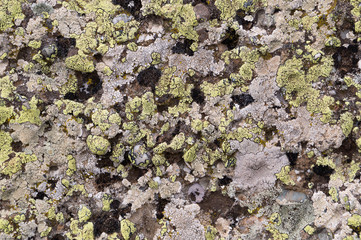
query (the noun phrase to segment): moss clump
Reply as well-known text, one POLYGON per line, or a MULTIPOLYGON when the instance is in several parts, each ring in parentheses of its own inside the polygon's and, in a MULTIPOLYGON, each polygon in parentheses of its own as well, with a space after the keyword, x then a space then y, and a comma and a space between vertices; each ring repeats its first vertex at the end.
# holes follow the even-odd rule
POLYGON ((97 136, 89 135, 86 140, 88 147, 93 154, 100 155, 105 155, 110 149, 110 142, 106 139, 100 136, 97 136))

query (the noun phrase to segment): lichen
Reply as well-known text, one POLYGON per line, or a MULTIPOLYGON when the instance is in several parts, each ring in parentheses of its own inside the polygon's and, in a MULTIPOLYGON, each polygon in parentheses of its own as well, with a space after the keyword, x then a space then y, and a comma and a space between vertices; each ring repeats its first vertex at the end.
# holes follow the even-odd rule
POLYGON ((89 59, 86 57, 78 55, 76 55, 66 58, 65 63, 66 66, 71 69, 82 72, 93 72, 95 69, 93 61, 89 59))
POLYGON ((93 154, 100 155, 105 155, 110 149, 110 142, 106 139, 100 136, 89 135, 86 141, 89 149, 93 154))
POLYGON ((135 223, 133 223, 127 219, 123 219, 120 224, 121 224, 121 233, 123 237, 125 240, 129 240, 134 233, 136 232, 136 228, 134 224, 135 223))
POLYGON ((289 173, 291 170, 290 166, 284 166, 279 173, 276 174, 276 177, 284 183, 284 184, 289 185, 295 185, 295 183, 289 174, 289 173))

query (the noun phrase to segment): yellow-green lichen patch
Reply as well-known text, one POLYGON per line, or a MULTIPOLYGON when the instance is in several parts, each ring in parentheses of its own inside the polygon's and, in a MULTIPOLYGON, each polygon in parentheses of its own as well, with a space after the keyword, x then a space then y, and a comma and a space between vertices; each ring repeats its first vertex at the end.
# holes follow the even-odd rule
POLYGON ((291 170, 290 166, 284 166, 278 174, 276 174, 276 177, 284 183, 284 184, 289 185, 295 185, 295 183, 289 174, 289 173, 291 170))
POLYGON ((127 44, 127 48, 131 51, 136 52, 138 48, 137 44, 135 42, 131 42, 127 44))
POLYGON ((110 142, 106 139, 100 136, 97 136, 89 135, 86 140, 88 147, 93 154, 100 155, 105 155, 110 149, 110 142))
POLYGON ((6 233, 10 233, 14 231, 14 227, 12 226, 8 220, 4 219, 0 219, 0 231, 6 233))
POLYGON ((109 211, 110 209, 110 205, 113 201, 113 200, 109 194, 104 194, 102 198, 102 205, 103 203, 102 210, 105 211, 109 211))
POLYGON ((15 88, 11 79, 10 80, 10 76, 5 76, 1 78, 0 79, 0 96, 1 98, 5 98, 11 100, 13 99, 13 91, 17 88, 15 88))
POLYGON ((340 39, 334 36, 332 36, 328 38, 325 43, 325 46, 339 47, 341 46, 341 42, 340 39))
POLYGON ((82 103, 80 103, 70 100, 58 100, 54 103, 56 104, 60 110, 65 104, 65 107, 63 111, 64 114, 72 114, 76 117, 77 116, 81 113, 82 113, 85 107, 82 103))
POLYGON ((348 218, 347 222, 348 226, 350 226, 354 231, 359 232, 361 231, 361 216, 357 214, 353 214, 350 218, 348 218))
POLYGON ((70 74, 68 79, 66 83, 62 85, 60 89, 59 90, 60 93, 64 95, 67 93, 76 93, 77 89, 78 91, 77 78, 76 79, 75 75, 70 74))
POLYGON ((25 16, 22 12, 21 3, 25 1, 21 0, 16 1, 8 0, 1 0, 0 9, 0 32, 2 32, 14 26, 14 20, 19 19, 23 19, 26 17, 25 16))
POLYGON ((112 125, 108 123, 108 119, 109 111, 107 110, 102 110, 98 109, 94 111, 91 117, 93 122, 96 126, 99 126, 102 131, 105 131, 112 125))
POLYGON ((93 61, 88 59, 89 58, 85 57, 79 55, 76 55, 66 58, 65 63, 66 66, 71 69, 82 72, 93 72, 95 68, 94 65, 93 61))
POLYGON ((84 222, 88 221, 88 220, 91 216, 91 212, 87 207, 83 206, 82 206, 78 212, 78 216, 79 222, 84 222))
POLYGON ((206 228, 205 235, 206 240, 214 240, 216 238, 217 232, 218 232, 216 228, 210 225, 206 228))
POLYGON ((12 141, 13 141, 9 133, 4 131, 0 130, 0 163, 1 169, 3 168, 5 163, 9 158, 9 154, 13 152, 11 145, 12 141))
POLYGON ((67 175, 70 176, 77 170, 76 164, 76 160, 75 159, 72 155, 68 155, 67 157, 68 163, 68 168, 66 172, 67 175))
POLYGON ((176 135, 172 140, 168 147, 172 148, 173 150, 177 150, 181 149, 183 145, 185 140, 185 136, 184 133, 179 133, 181 134, 176 135))
POLYGON ((346 137, 351 133, 353 126, 353 121, 354 117, 350 112, 346 112, 346 113, 341 114, 339 122, 343 133, 345 136, 346 137))
POLYGON ((318 157, 316 163, 319 166, 327 166, 331 168, 331 169, 335 169, 336 167, 336 166, 332 159, 331 159, 327 157, 318 157))
POLYGON ((40 235, 41 237, 45 237, 51 232, 52 228, 53 227, 47 227, 45 231, 41 232, 40 235))
POLYGON ((195 145, 194 145, 183 154, 183 157, 184 161, 188 162, 189 163, 194 161, 196 157, 196 154, 198 146, 196 143, 195 145))
POLYGON ((79 228, 79 221, 77 220, 72 220, 70 224, 70 232, 66 233, 66 237, 71 240, 93 240, 94 238, 93 232, 94 230, 94 226, 92 222, 85 223, 82 229, 79 228))
POLYGON ((32 154, 27 154, 20 152, 21 153, 16 153, 16 155, 7 162, 5 167, 1 169, 1 173, 11 176, 16 173, 20 171, 22 168, 23 164, 25 164, 29 162, 36 161, 37 159, 36 155, 32 154))
POLYGON ((233 92, 234 88, 229 82, 228 79, 223 79, 218 82, 214 84, 204 81, 200 86, 205 95, 211 97, 222 96, 227 94, 231 94, 233 92))
POLYGON ((34 49, 39 49, 41 46, 41 41, 39 41, 33 40, 29 42, 28 45, 30 47, 34 49))
POLYGON ((174 30, 172 37, 177 38, 181 36, 191 40, 198 41, 198 35, 194 28, 198 23, 193 8, 192 4, 183 4, 183 0, 171 0, 169 3, 165 1, 161 0, 151 0, 148 4, 144 6, 144 15, 153 14, 158 15, 167 18, 171 19, 172 23, 172 27, 174 30))
POLYGON ((16 116, 15 120, 11 120, 11 122, 22 123, 29 122, 40 126, 41 124, 40 115, 40 111, 37 107, 39 100, 36 99, 35 96, 34 96, 29 103, 30 107, 30 108, 23 106, 22 107, 22 112, 21 110, 18 116, 16 116))
POLYGON ((125 240, 129 240, 134 233, 135 233, 136 229, 135 224, 130 221, 127 219, 123 219, 120 224, 121 224, 121 233, 123 237, 125 240))
POLYGON ((10 107, 0 106, 0 125, 4 123, 10 119, 14 114, 13 109, 13 107, 10 107))
POLYGON ((316 229, 309 225, 307 225, 304 229, 304 231, 310 235, 312 235, 314 233, 316 229))
POLYGON ((237 10, 241 9, 245 11, 251 12, 255 11, 255 5, 262 1, 257 0, 253 1, 243 0, 233 0, 235 1, 229 0, 217 0, 215 1, 215 5, 221 12, 221 19, 224 20, 232 20, 236 15, 237 10))
POLYGON ((332 59, 328 57, 323 57, 320 62, 320 63, 310 67, 307 73, 303 70, 303 63, 302 59, 293 58, 286 61, 285 64, 279 67, 277 75, 277 84, 285 89, 285 98, 289 101, 291 105, 296 107, 305 102, 307 103, 307 110, 311 113, 322 113, 321 121, 325 122, 329 122, 333 111, 328 107, 333 104, 334 100, 332 97, 328 96, 321 97, 320 92, 312 87, 312 83, 317 81, 321 77, 328 77, 331 71, 333 63, 332 59), (294 97, 295 93, 297 97, 294 97))
POLYGON ((159 166, 164 164, 166 162, 166 158, 161 154, 154 154, 152 158, 152 162, 155 166, 159 166))
POLYGON ((113 162, 117 162, 116 163, 121 161, 122 159, 123 161, 124 152, 125 154, 125 149, 122 143, 117 143, 119 144, 115 145, 114 149, 112 149, 112 154, 110 158, 113 162))

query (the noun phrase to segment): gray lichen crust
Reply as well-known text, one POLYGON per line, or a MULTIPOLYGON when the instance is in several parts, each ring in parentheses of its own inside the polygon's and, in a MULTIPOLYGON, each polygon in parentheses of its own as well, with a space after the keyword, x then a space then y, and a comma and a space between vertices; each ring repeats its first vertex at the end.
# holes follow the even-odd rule
POLYGON ((244 240, 261 239, 334 239, 345 240, 360 239, 361 229, 360 182, 361 122, 361 0, 267 0, 14 0, 0 0, 0 239, 66 239, 75 240, 110 239, 244 240))

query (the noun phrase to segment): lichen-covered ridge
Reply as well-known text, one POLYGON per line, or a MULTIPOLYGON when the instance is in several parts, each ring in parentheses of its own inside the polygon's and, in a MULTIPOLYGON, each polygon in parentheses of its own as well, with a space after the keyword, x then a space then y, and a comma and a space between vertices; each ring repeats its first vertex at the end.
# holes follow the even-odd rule
POLYGON ((361 29, 361 0, 294 0, 88 0, 0 0, 0 239, 126 239, 220 239, 333 239, 348 240, 361 238, 360 171, 361 129, 361 50, 359 46, 361 29))

